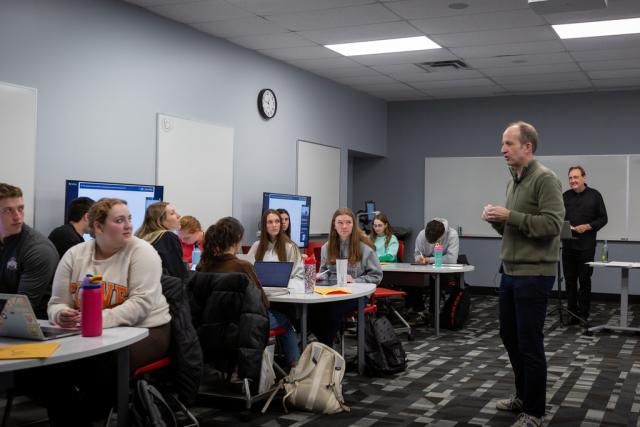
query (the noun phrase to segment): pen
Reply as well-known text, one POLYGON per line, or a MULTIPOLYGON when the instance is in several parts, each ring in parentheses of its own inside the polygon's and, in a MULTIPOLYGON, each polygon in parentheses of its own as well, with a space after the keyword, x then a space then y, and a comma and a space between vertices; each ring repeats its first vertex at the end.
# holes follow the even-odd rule
POLYGON ((319 277, 331 271, 328 269, 322 272, 317 273, 316 277, 319 277))

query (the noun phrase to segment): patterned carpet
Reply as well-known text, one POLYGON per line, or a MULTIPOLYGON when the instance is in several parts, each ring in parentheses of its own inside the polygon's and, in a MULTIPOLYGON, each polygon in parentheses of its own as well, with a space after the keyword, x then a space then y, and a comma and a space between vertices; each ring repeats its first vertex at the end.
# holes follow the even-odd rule
MULTIPOLYGON (((198 406, 192 409, 204 426, 367 426, 412 426, 417 425, 454 426, 478 425, 509 426, 515 421, 515 414, 495 410, 495 401, 512 393, 513 378, 507 355, 498 336, 496 296, 474 296, 472 300, 472 316, 464 330, 456 332, 443 330, 441 336, 436 338, 431 328, 418 327, 413 342, 403 341, 409 360, 409 367, 404 373, 386 378, 370 378, 357 375, 351 368, 344 378, 343 391, 351 412, 327 416, 295 411, 285 414, 278 398, 274 401, 265 415, 260 414, 258 403, 248 418, 241 406, 222 401, 213 407, 198 406)), ((557 313, 547 318, 545 343, 549 367, 545 424, 551 426, 640 426, 640 348, 637 335, 632 333, 618 334, 603 332, 590 336, 584 336, 580 327, 559 325, 557 313)), ((43 419, 43 411, 24 401, 13 408, 11 426, 43 419)), ((618 321, 618 303, 599 303, 594 305, 592 319, 594 324, 618 321)), ((633 326, 638 324, 639 308, 632 305, 629 320, 633 326)), ((46 421, 30 425, 45 426, 46 421)))

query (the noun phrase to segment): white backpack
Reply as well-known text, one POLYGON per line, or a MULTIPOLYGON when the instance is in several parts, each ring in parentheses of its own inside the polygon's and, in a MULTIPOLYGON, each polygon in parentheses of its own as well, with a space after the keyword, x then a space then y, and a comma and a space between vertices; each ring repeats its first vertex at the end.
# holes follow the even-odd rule
POLYGON ((286 413, 288 404, 296 408, 318 413, 331 414, 351 410, 345 405, 342 393, 342 381, 346 366, 344 358, 337 352, 331 348, 318 342, 313 342, 306 347, 300 358, 296 367, 292 369, 288 376, 281 380, 278 386, 271 395, 261 412, 265 412, 271 401, 280 388, 284 387, 285 393, 283 400, 283 405, 286 413))

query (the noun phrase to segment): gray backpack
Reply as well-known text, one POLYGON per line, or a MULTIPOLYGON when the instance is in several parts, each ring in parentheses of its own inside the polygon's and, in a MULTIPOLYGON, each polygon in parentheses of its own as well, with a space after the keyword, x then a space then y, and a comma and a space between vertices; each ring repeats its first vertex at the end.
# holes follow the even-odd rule
POLYGON ((284 388, 285 392, 283 399, 283 405, 286 413, 288 405, 300 409, 317 413, 330 414, 351 410, 345 405, 342 393, 342 381, 346 366, 344 358, 337 352, 331 348, 318 342, 313 342, 306 347, 300 358, 296 367, 292 369, 288 376, 281 380, 278 386, 271 395, 263 408, 263 414, 279 389, 284 388))

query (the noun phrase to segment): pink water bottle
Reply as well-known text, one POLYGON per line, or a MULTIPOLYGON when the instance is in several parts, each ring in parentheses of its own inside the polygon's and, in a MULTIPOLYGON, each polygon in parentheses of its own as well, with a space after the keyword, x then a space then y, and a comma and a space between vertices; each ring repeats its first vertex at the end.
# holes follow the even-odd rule
POLYGON ((99 275, 88 275, 83 280, 80 297, 81 305, 81 328, 82 336, 87 337, 102 336, 102 291, 101 287, 102 277, 99 275))

